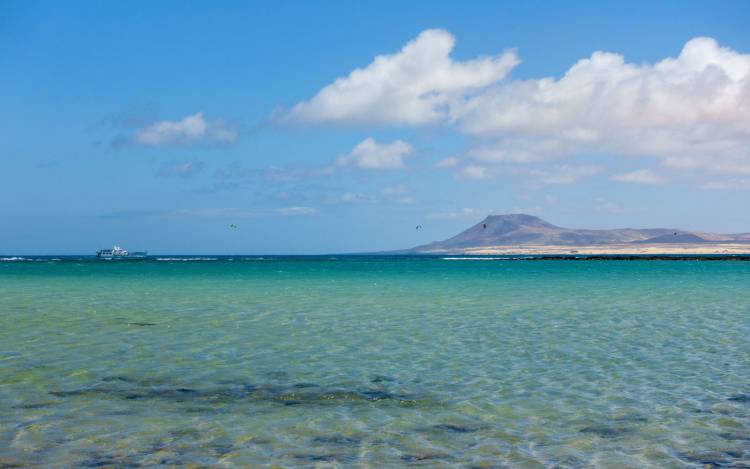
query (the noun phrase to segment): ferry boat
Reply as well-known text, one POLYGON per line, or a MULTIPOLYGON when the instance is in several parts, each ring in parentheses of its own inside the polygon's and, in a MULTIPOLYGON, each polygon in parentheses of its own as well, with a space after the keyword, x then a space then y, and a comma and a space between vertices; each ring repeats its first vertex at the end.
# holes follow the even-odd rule
POLYGON ((108 259, 121 258, 143 258, 147 256, 147 252, 135 252, 131 253, 124 249, 119 246, 115 245, 112 249, 104 249, 97 251, 96 257, 101 258, 108 259))

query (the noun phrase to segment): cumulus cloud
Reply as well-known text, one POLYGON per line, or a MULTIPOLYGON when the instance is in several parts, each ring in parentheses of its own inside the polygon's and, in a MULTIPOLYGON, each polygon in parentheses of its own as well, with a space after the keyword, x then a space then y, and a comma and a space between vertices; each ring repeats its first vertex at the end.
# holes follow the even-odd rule
POLYGON ((724 172, 737 171, 750 173, 750 153, 747 149, 750 142, 750 57, 720 46, 712 38, 695 38, 686 43, 678 57, 665 59, 653 64, 630 64, 619 54, 599 52, 579 61, 559 79, 545 78, 503 83, 467 100, 459 112, 461 131, 486 139, 484 146, 476 155, 479 159, 523 162, 584 153, 658 156, 669 167, 724 172))
POLYGON ((651 185, 660 184, 664 182, 663 178, 652 171, 647 169, 640 169, 631 172, 618 174, 615 175, 611 178, 617 181, 640 184, 649 184, 651 185))
MULTIPOLYGON (((300 102, 282 116, 284 121, 310 124, 405 125, 443 124, 471 137, 471 147, 463 156, 476 163, 462 168, 453 156, 435 164, 435 168, 456 167, 463 177, 487 177, 493 164, 528 164, 583 155, 602 157, 646 156, 658 159, 663 170, 699 173, 725 179, 732 174, 750 175, 750 56, 722 46, 710 37, 691 38, 676 55, 647 63, 634 63, 618 53, 597 51, 573 64, 562 76, 525 79, 508 79, 509 72, 520 62, 514 51, 460 62, 450 57, 456 40, 444 30, 426 30, 396 53, 376 57, 370 64, 332 82, 307 101, 300 102)), ((641 183, 648 178, 640 174, 641 183)))
POLYGON ((237 132, 221 120, 208 121, 204 117, 202 112, 184 117, 182 120, 174 121, 165 120, 155 122, 136 132, 133 142, 147 146, 186 145, 201 143, 217 143, 224 144, 233 143, 237 137, 237 132))
POLYGON ((393 142, 380 144, 376 142, 373 138, 367 138, 358 144, 349 154, 341 156, 337 159, 338 166, 351 166, 369 170, 390 170, 403 168, 405 166, 404 159, 414 152, 414 148, 409 144, 401 140, 397 140, 393 142))
POLYGON ((425 30, 396 53, 378 56, 366 67, 353 70, 348 76, 340 78, 322 89, 308 101, 300 102, 282 117, 283 121, 301 123, 367 124, 396 124, 419 125, 435 123, 450 118, 451 110, 468 94, 482 89, 504 78, 518 62, 515 51, 508 51, 493 57, 481 57, 466 61, 455 61, 450 56, 455 44, 455 38, 446 31, 438 29, 425 30))
POLYGON ((188 178, 192 177, 203 171, 204 165, 202 161, 196 160, 181 162, 173 163, 168 163, 162 166, 157 175, 161 177, 188 178))

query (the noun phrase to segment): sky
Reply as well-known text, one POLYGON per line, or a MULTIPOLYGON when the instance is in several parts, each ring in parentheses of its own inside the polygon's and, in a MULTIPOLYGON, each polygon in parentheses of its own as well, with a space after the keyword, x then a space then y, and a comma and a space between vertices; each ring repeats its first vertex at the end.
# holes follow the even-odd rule
POLYGON ((405 248, 449 237, 492 214, 528 213, 569 228, 668 227, 717 232, 750 232, 750 1, 603 2, 369 2, 3 1, 0 9, 0 254, 88 254, 116 243, 128 249, 157 253, 284 254, 363 252, 405 248))

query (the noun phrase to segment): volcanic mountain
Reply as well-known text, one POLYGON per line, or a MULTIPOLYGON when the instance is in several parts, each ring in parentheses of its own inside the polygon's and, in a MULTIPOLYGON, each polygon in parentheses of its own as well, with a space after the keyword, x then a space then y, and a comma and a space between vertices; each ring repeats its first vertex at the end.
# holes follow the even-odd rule
POLYGON ((416 253, 443 252, 461 252, 478 248, 498 246, 540 245, 573 246, 667 244, 687 243, 692 244, 750 243, 750 233, 736 234, 717 234, 694 232, 671 228, 637 229, 628 228, 603 230, 573 229, 556 226, 535 216, 524 214, 508 214, 506 215, 492 215, 473 226, 451 238, 416 247, 404 252, 416 253))

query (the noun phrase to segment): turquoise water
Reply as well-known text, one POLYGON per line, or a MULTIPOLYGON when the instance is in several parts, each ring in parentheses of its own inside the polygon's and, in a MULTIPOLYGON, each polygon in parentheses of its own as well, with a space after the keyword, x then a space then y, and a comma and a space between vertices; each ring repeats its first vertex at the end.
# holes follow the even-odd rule
POLYGON ((128 262, 83 260, 0 261, 0 465, 43 467, 516 467, 610 467, 615 468, 750 467, 750 262, 446 260, 440 258, 322 257, 314 258, 249 258, 128 262))

